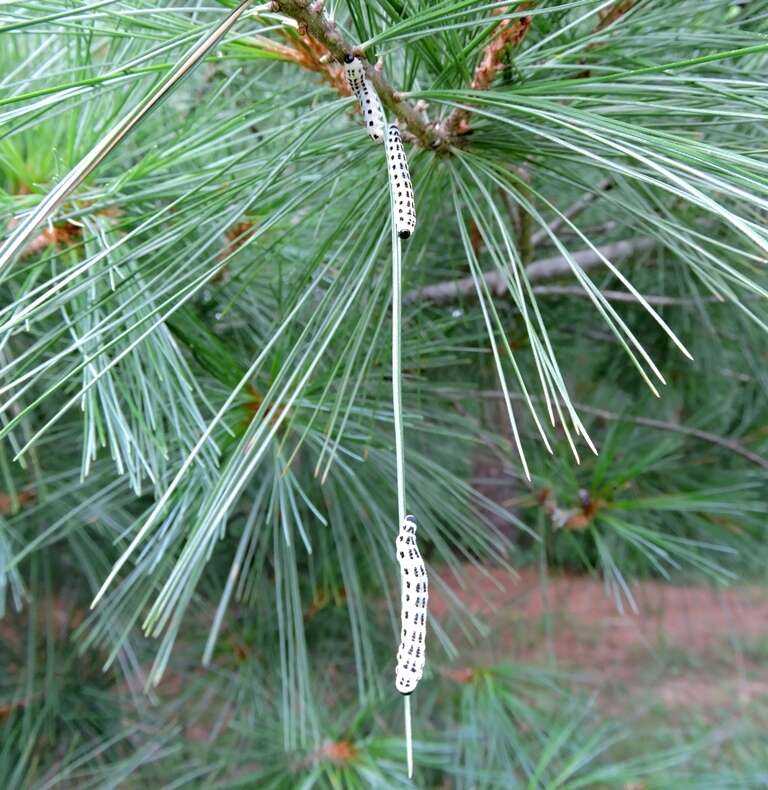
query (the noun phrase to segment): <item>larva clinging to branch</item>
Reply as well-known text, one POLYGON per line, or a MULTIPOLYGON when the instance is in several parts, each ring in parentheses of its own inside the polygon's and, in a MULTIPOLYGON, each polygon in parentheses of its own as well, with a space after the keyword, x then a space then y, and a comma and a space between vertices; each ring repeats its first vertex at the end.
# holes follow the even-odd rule
POLYGON ((394 123, 388 127, 386 143, 386 153, 395 226, 399 237, 403 239, 408 239, 416 227, 415 202, 407 160, 403 146, 399 129, 394 123))
POLYGON ((415 517, 408 515, 401 524, 395 546, 401 575, 401 639, 397 656, 396 679, 395 683, 397 691, 405 695, 411 694, 421 678, 425 663, 425 644, 428 591, 428 585, 426 569, 416 543, 416 526, 415 517))
POLYGON ((346 77, 350 88, 358 100, 364 119, 366 129, 371 139, 377 142, 383 142, 385 131, 384 113, 378 96, 373 85, 367 77, 361 60, 354 55, 346 54, 344 58, 346 77))

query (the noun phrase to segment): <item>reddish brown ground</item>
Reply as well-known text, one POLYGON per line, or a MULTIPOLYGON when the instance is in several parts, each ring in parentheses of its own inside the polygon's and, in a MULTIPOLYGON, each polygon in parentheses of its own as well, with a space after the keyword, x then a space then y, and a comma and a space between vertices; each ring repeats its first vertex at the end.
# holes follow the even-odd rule
MULTIPOLYGON (((626 699, 626 695, 641 695, 645 703, 672 706, 699 706, 744 705, 768 694, 768 590, 757 588, 718 589, 702 586, 674 586, 650 580, 631 587, 639 612, 634 614, 626 604, 622 615, 600 581, 581 576, 551 576, 544 582, 536 570, 525 570, 516 578, 496 568, 483 572, 466 568, 467 584, 463 589, 443 575, 464 605, 490 626, 490 634, 476 643, 473 662, 515 660, 573 670, 582 681, 594 685, 608 705, 626 699)), ((436 616, 450 620, 445 598, 434 586, 429 608, 436 616)))

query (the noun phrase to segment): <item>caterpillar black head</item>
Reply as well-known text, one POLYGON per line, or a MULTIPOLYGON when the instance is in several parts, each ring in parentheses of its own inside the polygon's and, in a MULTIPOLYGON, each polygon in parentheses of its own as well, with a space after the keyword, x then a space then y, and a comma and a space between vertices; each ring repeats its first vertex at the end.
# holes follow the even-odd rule
POLYGON ((383 110, 378 96, 373 85, 366 74, 362 61, 350 53, 345 53, 343 57, 346 76, 349 87, 357 99, 363 116, 367 133, 372 140, 378 143, 383 141, 385 132, 385 124, 383 110))

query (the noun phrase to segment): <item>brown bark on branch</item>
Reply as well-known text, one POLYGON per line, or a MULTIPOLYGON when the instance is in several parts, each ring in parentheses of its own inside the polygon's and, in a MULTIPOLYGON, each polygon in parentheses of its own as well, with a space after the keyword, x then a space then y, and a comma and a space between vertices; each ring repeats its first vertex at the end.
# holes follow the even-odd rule
MULTIPOLYGON (((415 105, 401 98, 397 91, 385 78, 382 73, 363 59, 363 65, 384 107, 401 121, 422 147, 435 149, 450 144, 437 124, 430 123, 415 105)), ((336 24, 323 13, 322 4, 310 4, 304 0, 281 0, 272 4, 276 10, 293 18, 298 23, 300 34, 310 36, 322 45, 340 62, 345 54, 360 54, 353 44, 349 42, 343 37, 336 24)))

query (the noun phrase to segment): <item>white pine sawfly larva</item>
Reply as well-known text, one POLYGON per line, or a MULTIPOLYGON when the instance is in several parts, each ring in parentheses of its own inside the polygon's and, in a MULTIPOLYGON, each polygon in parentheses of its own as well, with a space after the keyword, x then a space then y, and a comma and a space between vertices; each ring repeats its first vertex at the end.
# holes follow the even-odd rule
POLYGON ((415 200, 406 155, 403 147, 399 129, 394 123, 388 127, 386 143, 386 153, 395 226, 398 235, 402 240, 410 237, 416 227, 415 200))
POLYGON ((408 515, 402 522, 395 545, 401 577, 401 639, 397 655, 396 677, 395 684, 397 691, 404 695, 412 694, 422 676, 425 663, 425 645, 428 590, 427 572, 416 542, 416 526, 415 517, 408 515))
POLYGON ((364 119, 366 130, 371 139, 377 142, 383 142, 385 134, 385 124, 383 110, 378 96, 373 85, 366 75, 362 62, 358 57, 350 54, 344 54, 344 64, 347 81, 351 90, 358 100, 364 119))

